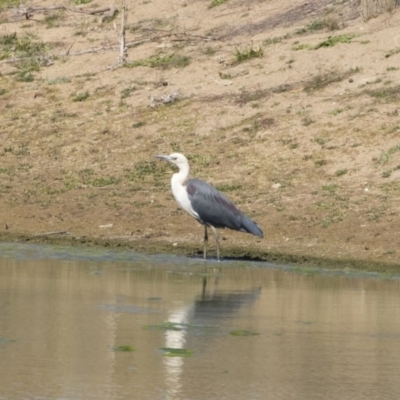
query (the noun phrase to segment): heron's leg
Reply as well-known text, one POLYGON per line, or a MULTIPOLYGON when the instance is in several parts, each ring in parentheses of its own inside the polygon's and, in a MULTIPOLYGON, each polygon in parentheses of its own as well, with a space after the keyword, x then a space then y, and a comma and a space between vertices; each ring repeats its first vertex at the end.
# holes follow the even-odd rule
POLYGON ((207 248, 208 236, 207 227, 208 226, 204 225, 205 230, 204 233, 204 241, 203 254, 203 258, 206 259, 207 257, 207 248))
POLYGON ((220 261, 220 251, 219 236, 216 229, 212 226, 210 226, 212 230, 216 241, 217 251, 217 260, 220 261))

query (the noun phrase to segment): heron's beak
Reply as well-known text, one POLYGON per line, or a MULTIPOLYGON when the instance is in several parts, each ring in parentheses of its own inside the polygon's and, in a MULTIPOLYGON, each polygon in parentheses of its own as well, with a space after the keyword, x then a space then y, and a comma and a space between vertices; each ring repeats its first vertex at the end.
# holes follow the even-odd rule
POLYGON ((153 156, 156 158, 168 161, 170 161, 170 157, 167 155, 155 155, 157 156, 153 156))

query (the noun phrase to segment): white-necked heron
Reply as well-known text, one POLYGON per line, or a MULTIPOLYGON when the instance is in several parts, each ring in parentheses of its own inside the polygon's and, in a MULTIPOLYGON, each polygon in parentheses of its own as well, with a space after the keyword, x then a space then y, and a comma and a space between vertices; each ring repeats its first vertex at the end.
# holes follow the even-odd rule
POLYGON ((174 153, 170 155, 159 155, 154 157, 168 161, 180 168, 178 173, 173 174, 171 181, 172 192, 178 204, 187 212, 205 227, 203 255, 206 260, 207 254, 207 248, 208 236, 207 227, 211 228, 215 237, 217 249, 217 259, 220 260, 220 250, 219 237, 216 228, 227 228, 238 231, 246 232, 262 238, 263 233, 259 226, 245 215, 226 197, 212 186, 201 180, 197 179, 188 179, 189 173, 189 164, 187 158, 182 154, 178 153, 174 153))

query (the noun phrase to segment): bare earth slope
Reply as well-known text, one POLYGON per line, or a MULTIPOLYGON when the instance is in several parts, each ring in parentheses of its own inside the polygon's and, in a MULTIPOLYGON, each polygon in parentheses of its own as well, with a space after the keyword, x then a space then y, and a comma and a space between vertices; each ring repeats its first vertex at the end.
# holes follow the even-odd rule
POLYGON ((152 156, 179 150, 190 158, 192 175, 213 183, 264 229, 265 239, 223 230, 222 254, 247 254, 275 260, 281 255, 377 261, 398 264, 400 260, 399 240, 400 186, 400 123, 399 119, 400 81, 400 8, 364 22, 355 1, 220 1, 202 0, 155 0, 127 3, 125 31, 126 57, 124 66, 119 56, 122 2, 114 4, 119 13, 87 13, 111 6, 103 0, 83 4, 78 0, 65 6, 46 0, 25 4, 25 10, 8 2, 0 10, 0 174, 1 208, 0 235, 5 238, 68 232, 60 236, 92 238, 149 249, 188 252, 201 247, 203 228, 177 208, 168 187, 172 169, 152 156), (39 8, 27 17, 23 14, 29 6, 39 8))

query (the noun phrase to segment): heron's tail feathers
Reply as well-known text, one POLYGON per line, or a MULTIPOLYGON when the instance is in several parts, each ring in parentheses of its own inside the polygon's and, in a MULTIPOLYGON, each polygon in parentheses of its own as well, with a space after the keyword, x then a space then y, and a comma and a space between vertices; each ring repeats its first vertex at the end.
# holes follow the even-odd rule
POLYGON ((246 232, 250 233, 261 238, 264 236, 262 231, 258 225, 253 221, 246 216, 244 215, 242 215, 242 230, 246 232))

